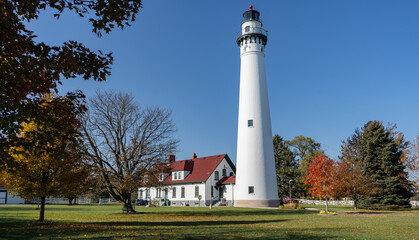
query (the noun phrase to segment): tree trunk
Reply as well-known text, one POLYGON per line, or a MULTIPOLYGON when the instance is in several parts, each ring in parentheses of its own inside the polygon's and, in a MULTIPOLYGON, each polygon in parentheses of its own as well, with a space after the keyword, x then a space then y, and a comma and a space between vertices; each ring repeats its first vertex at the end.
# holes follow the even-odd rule
POLYGON ((71 198, 69 198, 68 197, 69 205, 73 205, 73 200, 75 199, 71 198))
POLYGON ((357 200, 356 199, 352 200, 354 201, 354 203, 353 207, 356 211, 357 207, 357 200))
POLYGON ((328 210, 328 201, 329 200, 325 199, 326 207, 326 213, 330 212, 328 210))
POLYGON ((47 197, 43 196, 41 198, 40 214, 40 216, 39 221, 43 222, 44 221, 45 209, 45 202, 46 198, 47 197))
POLYGON ((131 193, 129 193, 125 195, 124 203, 123 208, 123 212, 130 213, 132 213, 136 211, 133 208, 131 201, 131 193))

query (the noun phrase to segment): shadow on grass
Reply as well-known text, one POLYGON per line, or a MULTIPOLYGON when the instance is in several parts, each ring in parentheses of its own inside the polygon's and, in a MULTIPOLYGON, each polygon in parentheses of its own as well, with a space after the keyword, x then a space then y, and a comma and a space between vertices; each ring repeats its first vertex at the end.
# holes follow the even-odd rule
POLYGON ((234 209, 230 210, 225 208, 221 210, 201 210, 195 211, 190 209, 186 210, 166 211, 165 210, 161 211, 143 211, 139 210, 139 212, 146 214, 166 215, 187 216, 251 216, 253 215, 262 216, 275 215, 273 216, 294 215, 302 215, 317 214, 317 212, 310 211, 304 210, 292 210, 280 209, 282 210, 274 209, 253 209, 249 210, 245 209, 234 210, 234 209))
POLYGON ((238 220, 226 221, 179 221, 157 222, 145 222, 129 221, 107 222, 101 222, 85 223, 89 225, 112 226, 119 226, 117 227, 124 226, 146 226, 151 227, 155 226, 162 227, 160 226, 168 227, 175 226, 173 227, 190 226, 218 226, 239 225, 252 224, 271 223, 275 223, 287 221, 288 220, 244 220, 236 221, 238 220))

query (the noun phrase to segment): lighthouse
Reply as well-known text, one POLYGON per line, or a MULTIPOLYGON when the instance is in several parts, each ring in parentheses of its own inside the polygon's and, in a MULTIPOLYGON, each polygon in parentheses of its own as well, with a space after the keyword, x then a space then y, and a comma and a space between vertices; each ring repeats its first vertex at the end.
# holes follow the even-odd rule
POLYGON ((265 66, 265 47, 267 43, 267 31, 263 29, 263 25, 259 17, 261 12, 253 9, 252 4, 249 9, 243 13, 243 21, 237 37, 237 43, 240 49, 241 66, 240 77, 240 88, 237 151, 237 165, 234 207, 278 207, 279 201, 273 149, 272 133, 265 66))

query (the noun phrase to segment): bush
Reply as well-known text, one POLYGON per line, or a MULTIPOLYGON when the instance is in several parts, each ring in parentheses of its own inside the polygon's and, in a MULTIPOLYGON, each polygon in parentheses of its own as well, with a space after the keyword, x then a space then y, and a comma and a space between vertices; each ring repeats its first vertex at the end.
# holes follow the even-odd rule
POLYGON ((298 202, 289 202, 291 203, 287 203, 283 205, 279 206, 279 209, 300 209, 298 210, 306 209, 304 207, 300 206, 298 202))

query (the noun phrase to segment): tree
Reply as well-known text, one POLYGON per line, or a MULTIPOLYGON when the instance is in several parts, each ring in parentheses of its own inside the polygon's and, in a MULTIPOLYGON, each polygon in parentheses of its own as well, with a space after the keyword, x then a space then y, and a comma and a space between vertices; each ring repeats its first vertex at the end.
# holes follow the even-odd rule
POLYGON ((92 168, 84 161, 80 161, 78 165, 73 167, 66 176, 69 179, 65 179, 66 184, 62 186, 62 191, 61 195, 68 199, 69 205, 73 205, 73 202, 77 197, 86 193, 91 189, 92 185, 91 176, 92 172, 92 168), (78 181, 73 181, 73 176, 77 176, 78 181))
POLYGON ((409 182, 407 180, 407 174, 402 159, 404 150, 400 140, 395 138, 390 129, 385 129, 380 121, 370 121, 363 127, 360 147, 359 151, 363 164, 363 174, 373 178, 375 186, 379 189, 378 192, 370 196, 363 196, 360 202, 361 207, 377 209, 392 208, 403 208, 410 207, 409 199, 411 195, 409 182))
POLYGON ((300 136, 296 136, 290 143, 290 144, 294 149, 294 154, 299 162, 302 175, 303 176, 304 176, 308 173, 307 169, 311 162, 320 150, 320 143, 317 143, 316 141, 309 137, 305 137, 301 135, 300 136))
POLYGON ((359 129, 356 129, 354 135, 346 140, 342 142, 341 150, 341 154, 340 158, 341 162, 338 163, 338 168, 337 181, 340 183, 336 186, 337 196, 342 197, 350 197, 354 202, 353 208, 357 210, 358 203, 362 196, 367 196, 375 193, 377 190, 374 184, 373 185, 374 180, 370 177, 363 174, 363 165, 359 150, 361 142, 361 133, 359 129))
POLYGON ((114 199, 123 203, 123 210, 129 212, 134 212, 131 202, 131 193, 138 190, 139 185, 147 171, 151 169, 154 164, 158 164, 169 154, 175 152, 178 141, 173 139, 173 134, 175 131, 175 127, 171 118, 171 112, 157 107, 149 107, 142 109, 137 106, 132 95, 113 91, 98 92, 96 97, 90 99, 88 113, 84 119, 83 131, 88 145, 89 156, 99 172, 106 187, 110 194, 114 199))
POLYGON ((10 148, 9 153, 14 161, 5 162, 1 167, 1 181, 5 182, 12 192, 18 193, 22 198, 32 198, 41 197, 40 221, 44 221, 45 205, 45 199, 50 196, 58 196, 64 193, 67 187, 70 182, 77 185, 82 183, 83 177, 75 172, 74 169, 82 168, 83 151, 79 129, 80 123, 75 116, 79 115, 83 110, 82 103, 71 99, 49 96, 43 98, 43 104, 39 108, 44 117, 29 120, 22 124, 22 130, 17 139, 22 143, 20 146, 10 148))
POLYGON ((329 158, 323 153, 318 153, 310 164, 308 168, 308 173, 306 177, 305 175, 304 182, 309 186, 309 192, 312 196, 321 198, 325 199, 326 205, 326 212, 328 212, 328 200, 332 198, 336 197, 336 190, 337 182, 336 184, 337 170, 336 162, 329 158))
MULTIPOLYGON (((142 5, 141 0, 96 0, 92 1, 82 0, 27 0, 23 1, 1 0, 0 5, 1 12, 0 17, 0 112, 1 116, 0 121, 0 161, 14 160, 8 153, 9 148, 21 144, 17 135, 22 129, 22 123, 30 119, 34 119, 40 117, 42 98, 47 93, 58 92, 57 86, 62 83, 62 79, 74 78, 79 76, 85 79, 92 79, 103 82, 110 74, 110 66, 113 61, 112 54, 103 54, 100 50, 95 52, 75 41, 68 41, 59 46, 51 46, 44 43, 35 43, 36 35, 26 28, 25 22, 37 19, 41 11, 47 8, 58 11, 53 15, 58 18, 64 10, 72 11, 81 16, 88 14, 94 33, 101 37, 103 33, 108 33, 115 27, 123 28, 132 22, 142 5)), ((66 94, 66 98, 84 98, 80 91, 66 94)))
POLYGON ((414 141, 412 145, 412 162, 410 166, 409 167, 410 169, 413 173, 413 179, 414 183, 413 184, 415 188, 415 193, 419 194, 419 137, 417 137, 414 141))
POLYGON ((298 164, 295 159, 293 152, 289 148, 288 142, 278 135, 275 135, 273 138, 274 154, 276 169, 278 188, 278 194, 281 204, 285 196, 289 196, 289 192, 292 191, 294 195, 298 194, 299 190, 298 186, 298 182, 300 182, 300 178, 298 168, 298 164), (293 184, 289 183, 293 182, 293 184))

